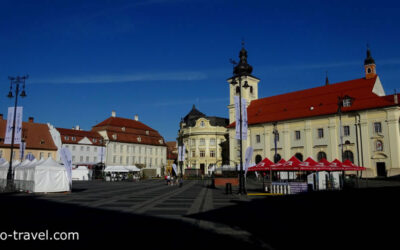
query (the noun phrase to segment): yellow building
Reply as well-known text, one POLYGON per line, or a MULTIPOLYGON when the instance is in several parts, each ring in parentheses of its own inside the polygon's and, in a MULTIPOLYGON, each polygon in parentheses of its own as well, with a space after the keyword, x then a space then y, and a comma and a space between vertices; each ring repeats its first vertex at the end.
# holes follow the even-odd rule
MULTIPOLYGON (((243 89, 242 95, 247 101, 248 125, 248 139, 243 141, 243 155, 246 148, 250 146, 254 148, 253 159, 256 163, 267 157, 273 161, 282 158, 287 160, 294 155, 301 160, 311 157, 317 160, 325 158, 329 161, 336 159, 343 160, 348 159, 356 164, 367 168, 362 177, 391 176, 400 174, 400 143, 399 126, 400 112, 397 95, 386 95, 376 70, 375 62, 368 48, 366 60, 364 62, 365 77, 353 80, 332 84, 327 83, 323 86, 259 99, 257 95, 258 79, 252 76, 247 76, 248 83, 252 88, 243 89)), ((230 159, 237 164, 239 160, 239 144, 235 137, 235 114, 233 104, 233 96, 238 94, 237 86, 230 85, 230 103, 228 107, 230 116, 229 136, 230 140, 230 159)), ((233 79, 228 79, 229 84, 233 79)))
POLYGON ((209 174, 212 166, 222 166, 227 158, 228 153, 225 151, 228 149, 227 144, 227 137, 228 131, 226 127, 229 125, 229 120, 225 118, 207 116, 201 112, 193 105, 192 109, 183 119, 180 124, 180 129, 178 133, 178 144, 181 140, 186 147, 184 167, 183 167, 185 175, 205 175, 209 174))
MULTIPOLYGON (((24 155, 31 154, 38 160, 42 158, 46 159, 50 157, 56 160, 57 152, 57 148, 51 136, 48 125, 46 124, 35 123, 33 118, 29 117, 29 122, 22 122, 22 140, 26 142, 26 147, 24 155)), ((7 120, 3 120, 3 115, 0 115, 0 158, 10 161, 11 148, 11 144, 4 144, 4 138, 7 124, 7 120)), ((20 155, 19 144, 15 144, 13 152, 13 160, 21 160, 20 155)))

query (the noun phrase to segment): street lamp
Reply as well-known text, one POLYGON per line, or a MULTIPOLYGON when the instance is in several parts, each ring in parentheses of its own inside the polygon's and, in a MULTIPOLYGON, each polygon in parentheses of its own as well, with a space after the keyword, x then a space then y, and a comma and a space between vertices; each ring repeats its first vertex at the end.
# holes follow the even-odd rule
POLYGON ((15 101, 13 119, 12 131, 11 146, 10 158, 9 167, 7 175, 7 182, 6 191, 10 192, 14 191, 13 174, 12 164, 14 151, 13 153, 14 146, 16 119, 16 115, 18 100, 18 94, 22 97, 26 97, 25 86, 25 80, 30 76, 26 75, 26 76, 19 77, 21 76, 13 77, 8 77, 10 81, 10 90, 7 96, 8 98, 12 98, 14 97, 12 91, 12 86, 14 83, 16 87, 15 90, 15 101), (19 88, 20 84, 24 84, 22 86, 22 92, 20 93, 19 92, 19 88))
MULTIPOLYGON (((278 161, 277 146, 277 142, 279 137, 279 133, 277 127, 277 123, 275 123, 277 122, 273 123, 274 129, 273 127, 274 141, 274 151, 275 149, 274 158, 274 163, 277 163, 278 161)), ((272 190, 272 168, 270 168, 270 190, 272 190)))
POLYGON ((246 194, 245 182, 244 181, 243 161, 242 138, 242 99, 242 87, 247 89, 249 87, 248 83, 246 79, 250 75, 252 71, 252 67, 247 62, 247 52, 244 47, 244 42, 242 42, 242 48, 239 54, 240 61, 236 64, 234 61, 230 61, 236 65, 233 70, 233 75, 231 83, 233 85, 239 84, 238 88, 239 98, 239 117, 240 117, 239 121, 240 125, 239 124, 240 130, 240 161, 239 184, 239 194, 246 194), (244 81, 244 85, 242 86, 242 81, 244 81))

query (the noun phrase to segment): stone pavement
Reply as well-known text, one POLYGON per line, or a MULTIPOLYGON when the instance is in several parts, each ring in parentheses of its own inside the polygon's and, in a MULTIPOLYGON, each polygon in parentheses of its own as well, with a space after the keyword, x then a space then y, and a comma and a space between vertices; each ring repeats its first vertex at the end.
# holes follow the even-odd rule
MULTIPOLYGON (((397 242, 397 231, 392 227, 400 225, 400 218, 396 213, 398 197, 400 193, 400 182, 379 180, 369 181, 366 188, 337 191, 318 192, 285 196, 238 196, 235 189, 232 195, 226 195, 223 188, 215 189, 209 188, 207 181, 185 181, 183 187, 169 186, 162 180, 149 180, 137 182, 110 182, 94 181, 73 183, 73 192, 64 194, 0 194, 0 212, 3 216, 0 226, 0 233, 12 230, 38 231, 42 230, 65 231, 77 231, 81 233, 79 244, 88 243, 93 247, 98 247, 111 242, 114 248, 129 245, 140 246, 144 244, 150 249, 162 248, 185 249, 223 248, 232 249, 360 249, 372 247, 380 249, 388 249, 397 242)), ((259 192, 261 184, 248 181, 248 192, 259 192)), ((70 248, 77 246, 72 242, 62 242, 70 248)), ((30 241, 29 248, 36 242, 30 241)))
MULTIPOLYGON (((197 219, 189 216, 217 209, 235 205, 239 202, 249 200, 248 196, 241 196, 234 194, 226 195, 223 189, 213 189, 208 187, 210 182, 201 180, 185 180, 183 186, 167 186, 165 180, 147 180, 136 182, 106 182, 102 181, 74 182, 72 193, 31 194, 19 193, 11 196, 19 202, 30 198, 40 207, 46 204, 56 205, 63 212, 55 217, 80 213, 78 217, 63 223, 70 227, 74 227, 78 221, 92 223, 95 218, 85 218, 86 210, 82 212, 70 212, 80 208, 88 208, 106 212, 107 216, 101 216, 106 224, 114 216, 113 212, 129 214, 143 218, 154 218, 167 219, 156 221, 162 224, 161 230, 168 234, 170 230, 185 231, 186 226, 179 226, 177 230, 175 225, 192 225, 187 227, 190 232, 192 227, 202 230, 196 237, 204 237, 210 239, 215 236, 223 242, 227 241, 234 246, 238 246, 242 243, 248 248, 269 248, 268 244, 259 239, 256 239, 244 230, 220 223, 197 219), (212 233, 212 237, 208 236, 203 232, 212 233)), ((153 231, 153 227, 149 228, 144 221, 142 227, 133 229, 136 234, 138 230, 153 231)), ((46 212, 37 216, 44 216, 46 221, 54 219, 47 218, 46 212)))

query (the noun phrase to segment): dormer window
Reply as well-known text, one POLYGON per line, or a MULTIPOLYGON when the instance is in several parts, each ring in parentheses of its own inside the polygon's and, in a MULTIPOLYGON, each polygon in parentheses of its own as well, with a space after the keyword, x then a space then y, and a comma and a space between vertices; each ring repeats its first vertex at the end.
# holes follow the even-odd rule
POLYGON ((125 132, 126 129, 124 128, 126 127, 122 127, 121 130, 125 132))
POLYGON ((40 145, 41 143, 42 145, 46 143, 45 142, 43 139, 40 141, 40 145))
POLYGON ((147 129, 146 131, 146 135, 149 135, 149 131, 147 129))
POLYGON ((64 136, 65 140, 69 140, 69 136, 64 136))
POLYGON ((347 97, 343 99, 343 107, 350 107, 352 105, 352 101, 351 98, 347 97))
POLYGON ((204 121, 201 121, 200 126, 200 127, 204 127, 205 125, 204 121))
POLYGON ((76 137, 72 137, 72 139, 71 137, 72 141, 76 141, 76 137))
POLYGON ((93 142, 96 143, 97 141, 97 139, 95 138, 93 138, 93 142))
POLYGON ((117 135, 115 134, 113 134, 112 137, 115 141, 117 139, 117 135))
POLYGON ((138 142, 141 142, 141 138, 140 135, 137 139, 138 142))

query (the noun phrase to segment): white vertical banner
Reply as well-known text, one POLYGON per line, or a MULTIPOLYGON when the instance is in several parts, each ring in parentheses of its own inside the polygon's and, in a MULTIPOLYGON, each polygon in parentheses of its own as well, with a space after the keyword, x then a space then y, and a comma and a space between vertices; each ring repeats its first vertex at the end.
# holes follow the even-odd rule
POLYGON ((60 155, 65 168, 66 168, 70 183, 70 188, 72 188, 72 156, 70 150, 67 148, 63 147, 60 151, 60 155))
MULTIPOLYGON (((248 123, 247 120, 247 104, 246 99, 242 98, 241 103, 242 109, 241 107, 242 119, 242 138, 243 140, 247 140, 248 123)), ((236 139, 240 139, 240 110, 239 106, 240 106, 239 102, 239 98, 238 96, 234 96, 234 98, 235 104, 234 102, 235 107, 236 123, 236 139)))
POLYGON ((20 145, 20 149, 19 147, 20 152, 20 156, 21 162, 24 157, 26 146, 26 142, 21 142, 20 145))
POLYGON ((174 171, 176 175, 177 177, 178 175, 177 168, 176 164, 173 164, 172 166, 174 171))
POLYGON ((247 108, 247 104, 246 99, 242 98, 242 103, 241 101, 242 107, 242 138, 243 140, 247 140, 248 126, 247 108))
POLYGON ((245 176, 247 175, 247 171, 249 167, 253 153, 253 149, 252 147, 248 147, 245 154, 245 170, 244 168, 245 172, 245 176))
POLYGON ((185 154, 186 148, 185 150, 185 145, 181 146, 179 146, 178 149, 178 161, 185 161, 185 154))
MULTIPOLYGON (((22 135, 22 123, 23 107, 17 107, 16 112, 15 132, 14 137, 14 144, 19 144, 21 143, 22 135)), ((14 119, 14 107, 9 107, 8 109, 7 122, 6 133, 4 141, 4 144, 11 144, 12 140, 12 134, 14 119)))
POLYGON ((105 162, 105 152, 106 148, 104 147, 99 147, 98 150, 98 159, 101 163, 105 162))
POLYGON ((240 139, 240 117, 239 102, 239 98, 238 96, 234 96, 234 105, 235 109, 236 125, 235 129, 236 133, 236 137, 234 138, 239 139, 240 139))

